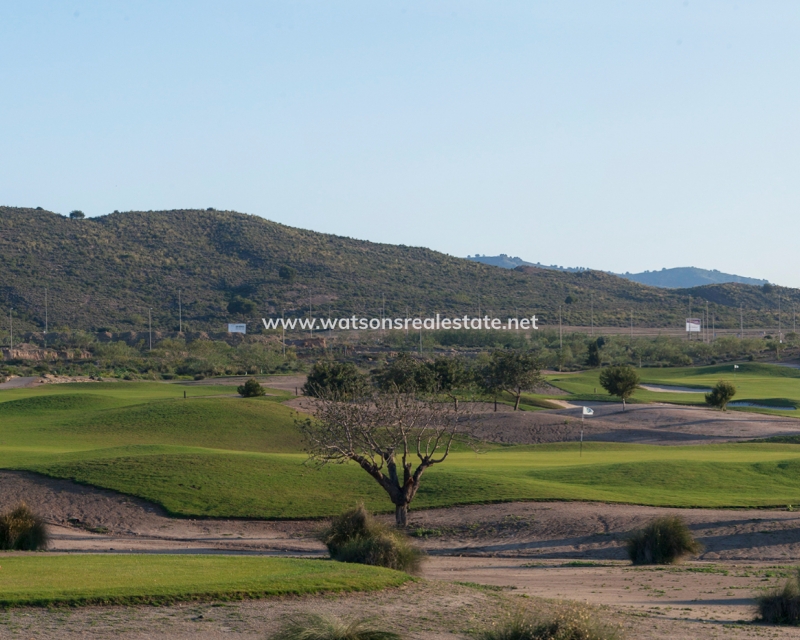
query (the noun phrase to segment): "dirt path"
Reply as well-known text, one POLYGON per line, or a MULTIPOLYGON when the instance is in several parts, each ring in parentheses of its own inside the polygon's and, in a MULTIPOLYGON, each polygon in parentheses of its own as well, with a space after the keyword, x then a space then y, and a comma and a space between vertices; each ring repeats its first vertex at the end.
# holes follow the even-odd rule
POLYGON ((24 388, 35 386, 39 383, 40 379, 39 377, 13 377, 6 381, 7 382, 0 383, 0 390, 24 388))

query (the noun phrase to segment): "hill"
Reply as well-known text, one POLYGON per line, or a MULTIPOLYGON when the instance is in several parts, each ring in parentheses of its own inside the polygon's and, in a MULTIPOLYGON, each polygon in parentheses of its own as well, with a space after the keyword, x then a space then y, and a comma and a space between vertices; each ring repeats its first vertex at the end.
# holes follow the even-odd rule
POLYGON ((681 267, 631 274, 632 273, 617 274, 624 278, 652 286, 668 288, 688 288, 713 284, 736 283, 759 286, 767 284, 768 280, 763 280, 724 273, 717 270, 707 270, 694 267, 681 267))
POLYGON ((544 265, 540 263, 533 263, 525 261, 518 257, 512 257, 505 254, 501 254, 497 256, 476 255, 474 256, 467 256, 467 259, 472 261, 508 269, 513 269, 520 266, 528 266, 567 272, 579 272, 588 270, 582 267, 566 267, 554 265, 544 265))
POLYGON ((48 326, 52 330, 147 330, 148 309, 152 309, 153 329, 176 330, 180 292, 185 330, 221 330, 228 321, 258 322, 261 315, 303 314, 379 316, 384 308, 387 316, 443 314, 456 315, 487 313, 497 316, 536 313, 544 325, 557 325, 560 306, 565 323, 589 325, 593 309, 596 325, 628 325, 632 309, 636 325, 681 326, 688 311, 688 295, 695 299, 694 314, 703 298, 709 300, 718 326, 739 326, 739 304, 745 304, 747 326, 769 326, 776 321, 779 294, 786 308, 800 300, 800 291, 786 288, 725 284, 678 291, 654 288, 598 271, 567 272, 524 266, 509 270, 450 256, 424 248, 380 244, 293 228, 258 217, 229 211, 191 210, 128 212, 78 220, 42 210, 0 207, 0 310, 6 317, 13 306, 15 331, 40 330, 45 326, 45 287, 47 291, 48 326))
MULTIPOLYGON (((769 284, 767 280, 752 278, 724 273, 717 270, 707 270, 694 267, 681 267, 636 273, 618 273, 614 275, 650 286, 662 288, 691 288, 714 284, 735 283, 759 286, 769 284)), ((508 269, 512 269, 522 266, 528 266, 546 269, 576 273, 588 270, 582 267, 567 267, 528 262, 518 257, 513 257, 503 254, 496 256, 476 255, 465 258, 472 261, 508 269)))

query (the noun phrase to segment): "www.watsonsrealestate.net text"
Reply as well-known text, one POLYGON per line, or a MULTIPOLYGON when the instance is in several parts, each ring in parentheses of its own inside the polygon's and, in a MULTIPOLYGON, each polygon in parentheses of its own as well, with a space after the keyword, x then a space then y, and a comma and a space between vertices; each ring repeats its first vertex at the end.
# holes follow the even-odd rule
POLYGON ((282 329, 287 330, 405 330, 411 329, 416 330, 520 330, 538 330, 536 315, 520 318, 509 318, 504 321, 498 318, 465 316, 452 318, 443 318, 437 313, 435 317, 419 318, 370 318, 353 316, 344 318, 261 318, 266 330, 282 329))

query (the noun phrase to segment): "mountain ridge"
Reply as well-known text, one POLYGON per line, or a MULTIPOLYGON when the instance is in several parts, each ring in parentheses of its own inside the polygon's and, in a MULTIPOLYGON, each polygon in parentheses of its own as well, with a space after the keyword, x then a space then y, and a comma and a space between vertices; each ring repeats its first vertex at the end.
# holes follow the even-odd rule
POLYGON ((44 210, 0 206, 0 309, 7 319, 12 306, 15 331, 41 331, 45 325, 45 288, 49 329, 139 331, 148 329, 148 312, 152 313, 153 329, 173 331, 178 327, 179 297, 185 330, 221 331, 227 321, 259 322, 262 315, 294 315, 341 316, 465 315, 487 314, 498 317, 537 313, 541 326, 558 326, 560 312, 564 324, 595 325, 628 326, 632 310, 637 325, 681 327, 688 311, 687 296, 708 301, 718 327, 739 325, 739 304, 745 305, 748 325, 773 323, 777 317, 777 295, 787 303, 800 302, 800 291, 780 287, 764 288, 738 284, 715 285, 679 291, 651 287, 598 271, 563 272, 535 267, 501 269, 419 247, 375 243, 290 227, 255 215, 213 210, 133 211, 75 220, 44 210))
MULTIPOLYGON (((715 269, 710 270, 693 267, 676 267, 674 268, 663 268, 659 271, 646 271, 638 273, 624 273, 606 272, 617 276, 651 286, 662 288, 690 288, 714 284, 737 283, 758 286, 769 284, 768 280, 748 277, 725 273, 715 269)), ((502 268, 513 269, 519 266, 529 266, 568 272, 579 272, 589 270, 583 267, 567 267, 528 262, 518 257, 513 257, 503 254, 496 256, 485 256, 477 255, 467 257, 466 259, 502 268)))

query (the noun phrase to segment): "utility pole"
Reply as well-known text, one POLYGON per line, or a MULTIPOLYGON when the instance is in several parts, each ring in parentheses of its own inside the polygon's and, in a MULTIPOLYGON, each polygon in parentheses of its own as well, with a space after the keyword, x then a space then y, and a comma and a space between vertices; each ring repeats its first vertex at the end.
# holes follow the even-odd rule
POLYGON ((14 348, 13 347, 13 307, 10 307, 9 311, 10 333, 10 341, 9 356, 11 356, 10 350, 14 348))
POLYGON ((45 291, 45 329, 44 333, 45 337, 45 345, 46 343, 46 336, 48 329, 48 289, 46 286, 45 291))
POLYGON ((182 333, 182 307, 181 294, 181 290, 179 290, 179 333, 182 333))
POLYGON ((743 339, 743 305, 744 304, 740 303, 740 339, 743 339))
POLYGON ((148 309, 149 327, 149 351, 152 351, 152 314, 151 316, 152 309, 150 308, 148 309))
POLYGON ((285 340, 285 330, 284 315, 284 311, 282 308, 282 324, 281 322, 282 328, 282 351, 283 357, 285 360, 285 349, 286 345, 285 340))
MULTIPOLYGON (((691 296, 689 296, 689 301, 688 314, 687 319, 690 319, 692 315, 691 298, 691 296)), ((687 340, 691 340, 691 332, 687 330, 687 340)))
POLYGON ((779 343, 782 343, 781 320, 781 297, 779 293, 778 298, 778 308, 779 306, 778 313, 778 335, 779 343))
POLYGON ((560 348, 563 352, 563 344, 562 323, 562 309, 560 304, 559 306, 559 330, 560 348))
POLYGON ((630 325, 630 339, 632 343, 633 333, 633 311, 631 308, 630 315, 631 320, 630 325))
POLYGON ((591 333, 592 337, 594 336, 594 332, 593 313, 593 291, 590 295, 591 313, 591 333))
POLYGON ((706 343, 710 342, 709 341, 708 336, 708 322, 709 314, 708 305, 708 301, 706 300, 705 322, 705 329, 706 343))

